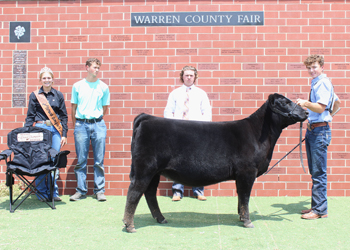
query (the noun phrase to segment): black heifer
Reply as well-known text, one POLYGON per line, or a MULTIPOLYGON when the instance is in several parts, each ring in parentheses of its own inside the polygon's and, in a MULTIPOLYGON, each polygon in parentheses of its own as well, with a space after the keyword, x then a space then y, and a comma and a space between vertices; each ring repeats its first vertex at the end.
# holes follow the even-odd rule
POLYGON ((156 196, 157 189, 161 175, 188 186, 205 186, 228 180, 236 180, 236 186, 238 197, 238 213, 245 227, 253 227, 249 217, 249 200, 252 187, 256 178, 267 171, 273 152, 275 144, 284 128, 297 122, 304 121, 307 117, 307 112, 290 100, 279 94, 272 94, 268 99, 256 112, 243 120, 224 122, 202 122, 166 119, 144 114, 139 115, 135 118, 131 145, 132 161, 130 176, 131 182, 128 191, 124 217, 123 221, 128 232, 136 232, 133 221, 136 208, 143 193, 153 217, 160 223, 167 223, 159 208, 156 196))

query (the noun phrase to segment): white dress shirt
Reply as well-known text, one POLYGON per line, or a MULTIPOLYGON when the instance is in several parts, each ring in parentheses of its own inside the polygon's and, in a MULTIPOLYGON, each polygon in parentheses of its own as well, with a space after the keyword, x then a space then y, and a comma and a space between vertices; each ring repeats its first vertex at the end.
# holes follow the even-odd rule
POLYGON ((186 89, 190 87, 189 94, 189 111, 188 115, 190 120, 203 121, 212 121, 212 114, 209 99, 205 91, 197 87, 193 84, 192 86, 188 87, 184 85, 172 91, 169 95, 166 107, 164 111, 164 117, 174 119, 182 119, 184 110, 185 108, 184 103, 187 97, 186 89))

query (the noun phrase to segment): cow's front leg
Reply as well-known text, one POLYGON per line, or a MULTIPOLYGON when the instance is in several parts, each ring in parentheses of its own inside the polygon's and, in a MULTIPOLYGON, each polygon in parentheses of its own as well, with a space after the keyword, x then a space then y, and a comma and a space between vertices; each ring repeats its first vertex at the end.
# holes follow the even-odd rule
POLYGON ((251 178, 248 176, 240 176, 242 177, 237 177, 236 181, 236 185, 238 197, 238 213, 240 217, 240 221, 244 222, 244 227, 250 228, 254 228, 254 226, 251 221, 250 219, 249 210, 249 200, 251 191, 255 178, 251 178))
POLYGON ((155 175, 149 185, 146 191, 145 192, 145 197, 150 210, 153 217, 154 218, 156 219, 158 223, 164 224, 167 223, 166 219, 165 219, 160 210, 159 207, 157 200, 156 194, 160 178, 160 175, 155 175))
POLYGON ((134 180, 132 180, 129 187, 127 195, 127 199, 125 209, 124 217, 123 222, 125 226, 127 232, 133 233, 136 232, 134 225, 134 215, 138 204, 143 193, 140 189, 136 188, 136 185, 134 180))

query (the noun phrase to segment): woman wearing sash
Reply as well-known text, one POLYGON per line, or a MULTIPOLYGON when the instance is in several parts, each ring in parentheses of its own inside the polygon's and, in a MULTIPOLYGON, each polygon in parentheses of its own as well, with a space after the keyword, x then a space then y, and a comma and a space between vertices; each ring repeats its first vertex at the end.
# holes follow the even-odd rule
MULTIPOLYGON (((24 126, 32 126, 35 122, 35 126, 49 130, 52 134, 52 148, 58 151, 67 143, 67 134, 68 128, 67 124, 68 118, 64 98, 62 93, 52 87, 54 78, 52 70, 50 68, 44 67, 40 72, 40 82, 42 86, 39 90, 35 91, 30 94, 27 114, 26 121, 24 126)), ((36 183, 37 188, 44 196, 47 201, 52 199, 50 192, 49 181, 48 179, 41 181, 46 175, 42 175, 37 178, 36 183)), ((55 201, 61 201, 58 191, 58 187, 56 181, 58 177, 58 171, 56 171, 56 175, 54 179, 54 192, 53 196, 55 201)), ((37 198, 42 201, 42 196, 37 198)))

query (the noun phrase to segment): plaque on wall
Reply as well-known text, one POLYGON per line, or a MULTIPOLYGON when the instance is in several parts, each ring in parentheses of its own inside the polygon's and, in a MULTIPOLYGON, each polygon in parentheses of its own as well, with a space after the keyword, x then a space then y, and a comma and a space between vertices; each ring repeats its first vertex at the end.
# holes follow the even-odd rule
POLYGON ((12 107, 26 107, 26 87, 27 65, 27 51, 13 51, 12 82, 12 107))
POLYGON ((30 40, 31 27, 31 23, 29 22, 10 22, 10 28, 9 32, 10 42, 13 43, 29 43, 31 39, 30 40))
POLYGON ((24 94, 12 94, 13 107, 26 107, 26 95, 24 94))

